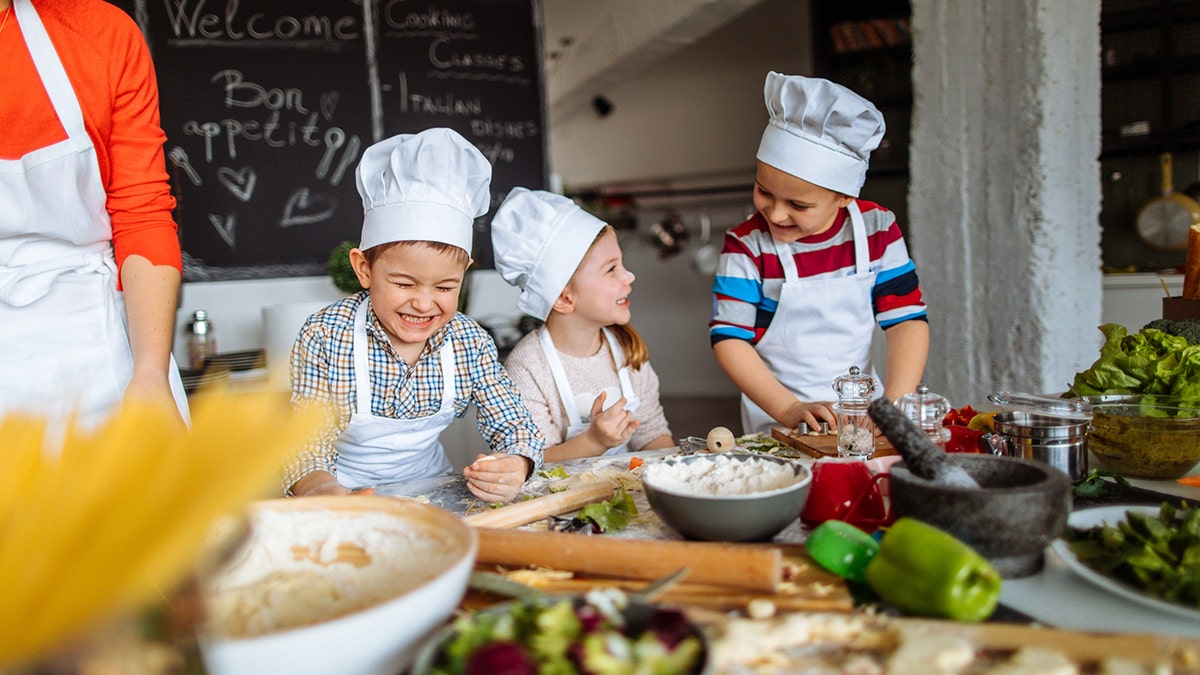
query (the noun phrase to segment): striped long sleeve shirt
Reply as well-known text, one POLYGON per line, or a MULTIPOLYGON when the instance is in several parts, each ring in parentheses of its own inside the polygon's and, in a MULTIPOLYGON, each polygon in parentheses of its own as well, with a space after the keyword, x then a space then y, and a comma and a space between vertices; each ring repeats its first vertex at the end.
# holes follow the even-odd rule
MULTIPOLYGON (((713 286, 714 306, 710 329, 711 344, 728 339, 741 339, 756 345, 769 327, 777 309, 784 278, 784 272, 767 224, 758 213, 727 233, 713 286)), ((871 271, 877 275, 872 291, 873 312, 883 330, 909 320, 927 321, 926 309, 919 286, 917 275, 893 213, 869 201, 856 200, 864 218, 871 271)), ((854 247, 848 209, 842 209, 827 232, 798 240, 785 248, 794 256, 800 278, 832 278, 855 274, 854 247)))

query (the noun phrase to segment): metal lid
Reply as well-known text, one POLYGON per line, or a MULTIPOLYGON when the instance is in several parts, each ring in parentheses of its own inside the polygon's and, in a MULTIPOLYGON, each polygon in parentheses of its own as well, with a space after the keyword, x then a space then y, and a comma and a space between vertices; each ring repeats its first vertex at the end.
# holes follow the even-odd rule
POLYGON ((987 398, 992 402, 1007 410, 1018 410, 1071 420, 1090 420, 1092 416, 1092 407, 1087 401, 1080 399, 1068 399, 1024 393, 1005 391, 991 394, 987 398))

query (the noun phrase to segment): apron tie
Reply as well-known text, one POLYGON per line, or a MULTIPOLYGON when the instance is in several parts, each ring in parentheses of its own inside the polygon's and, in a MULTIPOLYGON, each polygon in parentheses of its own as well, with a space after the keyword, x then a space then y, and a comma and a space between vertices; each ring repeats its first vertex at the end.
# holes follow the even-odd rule
POLYGON ((29 305, 46 296, 59 276, 69 273, 89 274, 98 272, 110 275, 115 279, 116 273, 116 266, 112 256, 97 252, 82 252, 66 256, 49 259, 14 267, 0 268, 0 301, 14 307, 21 307, 29 305))

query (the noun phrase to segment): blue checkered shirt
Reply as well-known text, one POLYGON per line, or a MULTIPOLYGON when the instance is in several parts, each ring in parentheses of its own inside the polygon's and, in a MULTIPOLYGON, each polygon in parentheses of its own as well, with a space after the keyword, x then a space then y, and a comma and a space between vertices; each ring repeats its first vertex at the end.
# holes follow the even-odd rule
MULTIPOLYGON (((453 346, 456 360, 454 415, 461 418, 472 401, 478 410, 478 429, 492 450, 530 457, 536 470, 542 463, 545 440, 498 359, 495 343, 487 332, 471 318, 460 313, 430 338, 415 365, 409 366, 394 350, 373 310, 369 310, 366 326, 372 397, 371 411, 374 415, 398 419, 428 416, 440 410, 443 384, 439 351, 448 340, 453 346)), ((301 329, 291 353, 292 402, 298 404, 310 401, 331 401, 335 415, 322 435, 302 449, 283 477, 285 491, 310 472, 321 470, 336 474, 337 451, 333 442, 346 429, 357 402, 353 363, 354 316, 360 303, 368 301, 368 292, 362 291, 327 307, 310 317, 301 329)))

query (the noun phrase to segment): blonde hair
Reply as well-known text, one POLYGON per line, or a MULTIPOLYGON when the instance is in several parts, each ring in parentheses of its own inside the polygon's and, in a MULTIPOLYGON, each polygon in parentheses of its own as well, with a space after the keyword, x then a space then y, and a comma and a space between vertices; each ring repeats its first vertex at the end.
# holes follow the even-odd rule
MULTIPOLYGON (((638 331, 630 324, 613 324, 606 327, 615 335, 624 355, 626 364, 633 370, 637 370, 648 361, 648 349, 646 344, 638 331)), ((606 224, 597 234, 589 248, 589 252, 604 235, 610 232, 615 233, 615 229, 606 224)))
POLYGON ((452 253, 463 264, 464 268, 470 264, 471 260, 470 256, 463 248, 442 242, 417 240, 407 240, 384 243, 364 250, 363 254, 369 266, 373 267, 375 263, 383 253, 397 246, 423 246, 434 250, 440 253, 452 253))

